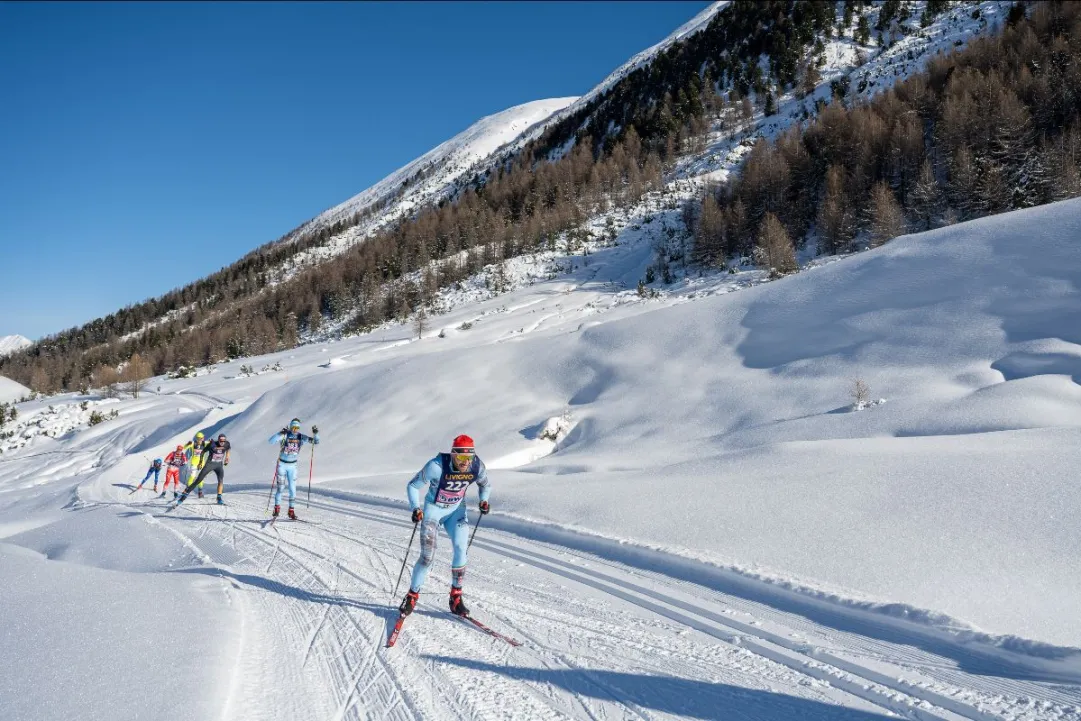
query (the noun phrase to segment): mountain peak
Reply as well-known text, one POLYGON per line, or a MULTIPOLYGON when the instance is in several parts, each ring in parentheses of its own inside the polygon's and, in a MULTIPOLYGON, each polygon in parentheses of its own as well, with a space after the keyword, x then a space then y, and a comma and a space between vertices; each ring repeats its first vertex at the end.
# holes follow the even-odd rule
POLYGON ((18 351, 28 346, 32 345, 32 341, 22 335, 14 334, 16 335, 0 336, 0 356, 5 356, 18 351))

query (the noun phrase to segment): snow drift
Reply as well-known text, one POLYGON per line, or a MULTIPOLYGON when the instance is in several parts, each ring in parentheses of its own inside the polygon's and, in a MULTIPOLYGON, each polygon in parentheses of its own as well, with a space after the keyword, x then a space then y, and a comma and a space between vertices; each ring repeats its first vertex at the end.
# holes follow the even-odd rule
POLYGON ((17 401, 29 395, 31 390, 17 382, 5 377, 0 376, 0 402, 12 402, 17 401))

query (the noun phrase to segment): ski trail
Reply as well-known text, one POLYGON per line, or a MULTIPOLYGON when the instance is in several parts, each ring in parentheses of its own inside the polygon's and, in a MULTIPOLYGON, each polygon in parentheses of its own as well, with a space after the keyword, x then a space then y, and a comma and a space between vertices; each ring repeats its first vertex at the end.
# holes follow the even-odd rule
MULTIPOLYGON (((445 606, 450 549, 444 538, 419 604, 393 650, 382 647, 397 599, 387 600, 409 543, 409 519, 378 507, 331 497, 310 502, 319 524, 281 520, 265 530, 260 525, 262 492, 233 492, 228 507, 194 505, 183 515, 155 519, 186 539, 207 566, 178 570, 220 575, 245 610, 245 665, 236 671, 223 718, 392 719, 507 719, 714 719, 721 708, 725 719, 869 719, 894 714, 917 721, 1081 721, 1081 688, 1005 678, 975 676, 918 648, 824 627, 807 618, 649 570, 485 528, 474 543, 465 588, 477 619, 524 642, 517 649, 451 617, 445 606)), ((418 554, 414 543, 406 572, 418 554)))

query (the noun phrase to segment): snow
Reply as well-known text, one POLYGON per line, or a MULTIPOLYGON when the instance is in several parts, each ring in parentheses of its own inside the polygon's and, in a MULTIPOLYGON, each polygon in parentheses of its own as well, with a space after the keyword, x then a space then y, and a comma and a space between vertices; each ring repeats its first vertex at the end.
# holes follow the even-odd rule
POLYGON ((0 336, 0 358, 32 345, 32 341, 25 337, 20 335, 10 335, 6 336, 0 336))
POLYGON ((30 389, 10 379, 0 376, 0 402, 8 403, 20 400, 30 395, 30 389))
MULTIPOLYGON (((5 499, 0 560, 8 578, 26 579, 3 592, 5 608, 17 609, 3 640, 29 662, 5 666, 4 684, 34 691, 8 718, 34 718, 38 708, 80 708, 89 719, 137 704, 129 669, 201 669, 203 687, 154 718, 201 718, 593 718, 635 714, 669 718, 714 718, 718 706, 752 718, 873 718, 889 712, 915 718, 1081 719, 1081 533, 1077 529, 1081 427, 1081 272, 1074 239, 1081 233, 1081 201, 1069 201, 914 235, 771 282, 759 270, 691 277, 640 295, 634 288, 670 218, 655 197, 581 254, 553 253, 508 263, 511 291, 494 295, 480 277, 445 295, 431 333, 416 341, 409 323, 223 365, 193 378, 153 379, 141 398, 114 401, 120 417, 33 442, 0 458, 0 492, 5 499), (466 589, 478 618, 525 643, 518 651, 451 618, 443 611, 450 550, 444 538, 419 607, 393 651, 380 650, 395 600, 390 598, 411 531, 403 490, 410 475, 460 431, 472 435, 493 476, 493 513, 484 518, 472 550, 466 589), (152 458, 197 431, 227 433, 234 446, 223 508, 194 500, 169 516, 146 489, 130 495, 152 458), (301 476, 301 522, 263 527, 273 453, 265 439, 293 415, 320 426, 310 506, 301 476), (46 656, 126 670, 83 682, 46 656), (871 401, 853 413, 853 379, 865 381, 871 401), (236 374, 241 364, 283 372, 236 374), (57 599, 47 607, 27 604, 30 597, 57 599), (196 608, 199 622, 177 621, 196 608)), ((72 394, 20 404, 20 418, 69 413, 85 399, 72 394)))
POLYGON ((297 254, 277 276, 277 283, 292 276, 297 267, 327 259, 340 253, 394 221, 456 192, 459 184, 485 169, 485 160, 497 153, 499 149, 556 112, 575 101, 577 97, 565 97, 529 102, 480 119, 467 129, 389 175, 374 185, 304 224, 291 235, 296 236, 325 227, 364 211, 384 205, 371 217, 335 236, 328 243, 297 254))
MULTIPOLYGON (((800 101, 787 97, 781 115, 717 132, 705 154, 683 162, 664 193, 587 220, 592 239, 573 253, 562 247, 511 260, 441 292, 420 340, 408 321, 344 339, 332 323, 302 347, 202 369, 189 378, 153 378, 140 398, 63 395, 21 403, 0 457, 0 572, 5 578, 0 691, 6 718, 527 719, 547 718, 796 719, 1081 720, 1081 491, 1075 479, 1081 459, 1080 201, 1068 201, 900 238, 872 251, 805 261, 801 273, 776 280, 745 266, 640 286, 658 243, 679 234, 678 201, 735 169, 755 137, 770 137, 796 121, 800 101), (450 549, 443 537, 429 582, 395 649, 382 649, 398 598, 390 597, 412 533, 403 486, 423 463, 462 431, 473 436, 493 478, 492 513, 480 519, 464 587, 476 617, 524 643, 517 650, 450 617, 445 611, 450 549), (170 515, 148 489, 135 490, 150 461, 198 431, 228 434, 233 445, 223 508, 194 498, 170 515), (321 445, 301 457, 299 523, 265 524, 273 451, 265 440, 294 415, 320 427, 321 445), (92 411, 118 415, 89 426, 92 411), (313 470, 310 501, 302 468, 313 470)), ((851 41, 830 42, 823 78, 867 78, 866 95, 917 69, 929 53, 987 29, 963 7, 951 9, 901 50, 878 53, 856 72, 851 41)), ((555 106, 505 116, 432 157, 434 170, 385 211, 407 213, 418 199, 445 192, 555 106)), ((395 191, 422 163, 334 210, 339 217, 395 191)), ((384 214, 329 246, 359 240, 384 214)), ((679 32, 692 32, 719 9, 714 4, 679 32)), ((1007 6, 983 2, 984 19, 1007 6)))

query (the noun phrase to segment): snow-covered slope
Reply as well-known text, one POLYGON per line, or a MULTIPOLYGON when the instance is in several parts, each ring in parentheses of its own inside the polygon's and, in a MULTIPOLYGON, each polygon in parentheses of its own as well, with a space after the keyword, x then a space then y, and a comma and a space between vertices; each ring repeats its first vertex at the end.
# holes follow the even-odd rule
POLYGON ((0 356, 4 356, 10 354, 28 346, 32 345, 32 341, 20 335, 9 335, 0 337, 0 356))
POLYGON ((555 121, 580 109, 612 87, 620 80, 635 70, 650 62, 659 54, 675 43, 685 39, 705 28, 717 13, 730 4, 729 0, 717 0, 705 8, 658 43, 638 53, 603 79, 598 85, 551 119, 555 121))
MULTIPOLYGON (((233 362, 193 379, 154 379, 143 398, 119 402, 120 417, 58 438, 41 437, 0 461, 0 493, 4 494, 0 573, 34 582, 9 584, 0 598, 16 614, 4 657, 28 661, 0 666, 0 693, 20 700, 15 719, 76 693, 83 714, 139 704, 128 676, 101 673, 102 666, 189 664, 194 643, 207 659, 215 686, 197 699, 202 715, 226 718, 596 718, 628 715, 706 719, 719 707, 756 719, 833 718, 1007 719, 1081 719, 1081 532, 1072 521, 1081 511, 1081 338, 1079 334, 1081 201, 1068 201, 912 236, 769 283, 758 271, 685 280, 654 299, 623 288, 641 273, 665 217, 622 230, 617 242, 559 261, 565 270, 486 301, 459 298, 420 341, 407 325, 246 361, 258 367, 280 362, 284 372, 248 376, 233 362), (444 543, 418 609, 393 653, 380 650, 392 612, 390 595, 411 533, 403 487, 415 470, 459 432, 471 433, 492 472, 494 509, 478 532, 465 585, 477 616, 526 643, 517 651, 444 614, 449 550, 444 543), (169 516, 145 489, 131 494, 151 458, 198 430, 227 433, 234 446, 224 509, 191 501, 169 516), (263 528, 273 451, 266 439, 294 414, 320 427, 311 503, 298 504, 306 523, 263 528), (156 592, 201 608, 199 623, 171 623, 150 645, 134 643, 123 618, 140 614, 156 592), (111 610, 107 620, 29 612, 31 594, 74 606, 83 597, 111 610), (872 403, 855 412, 850 395, 855 377, 869 384, 872 403), (80 662, 50 665, 52 655, 80 662)), ((20 417, 42 412, 46 400, 21 405, 20 417)), ((48 398, 60 411, 87 398, 48 398)), ((155 718, 187 718, 172 704, 155 718)))
POLYGON ((24 386, 6 377, 0 376, 0 402, 10 402, 18 400, 27 396, 30 394, 30 390, 24 386))
POLYGON ((339 221, 383 204, 383 208, 357 225, 339 234, 328 244, 301 255, 304 261, 330 258, 377 230, 425 205, 453 194, 458 183, 471 178, 473 173, 485 166, 484 161, 499 149, 551 115, 575 101, 575 96, 536 101, 517 106, 481 119, 462 132, 389 175, 374 185, 342 203, 324 212, 299 228, 293 235, 298 236, 330 226, 339 221))

